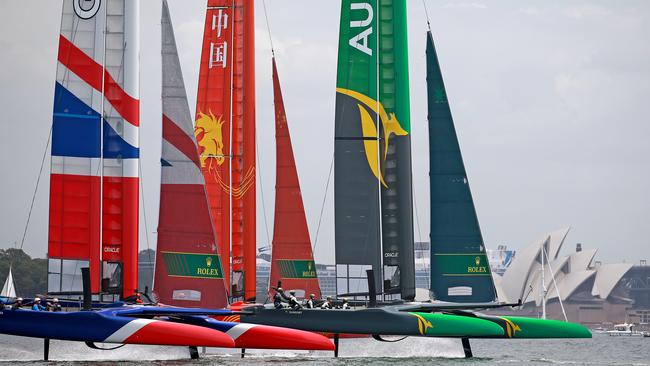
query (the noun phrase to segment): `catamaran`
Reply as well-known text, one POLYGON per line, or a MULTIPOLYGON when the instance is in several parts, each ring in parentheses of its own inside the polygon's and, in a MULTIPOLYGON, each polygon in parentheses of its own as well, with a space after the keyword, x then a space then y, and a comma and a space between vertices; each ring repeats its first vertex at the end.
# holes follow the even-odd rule
MULTIPOLYGON (((343 0, 341 12, 335 119, 335 241, 338 291, 340 296, 365 297, 365 306, 352 310, 274 309, 272 305, 245 307, 240 322, 281 326, 312 331, 332 333, 370 334, 379 341, 390 335, 461 338, 466 357, 472 357, 469 338, 591 338, 590 332, 581 325, 559 321, 507 316, 485 316, 476 310, 516 305, 501 303, 497 299, 475 210, 431 33, 427 33, 427 73, 431 206, 431 291, 435 301, 413 302, 415 296, 409 103, 408 58, 406 23, 406 1, 373 1, 343 0)), ((303 270, 303 258, 281 258, 293 272, 303 270)))
MULTIPOLYGON (((235 348, 265 348, 333 350, 332 342, 320 335, 298 330, 218 321, 211 317, 219 315, 237 317, 237 313, 223 308, 227 303, 223 281, 201 281, 221 278, 218 254, 210 221, 199 161, 167 4, 163 0, 162 23, 163 58, 163 161, 161 193, 161 246, 167 271, 158 284, 161 294, 166 295, 164 283, 188 258, 175 252, 164 252, 168 248, 192 247, 203 251, 194 254, 208 266, 206 276, 187 275, 180 283, 188 289, 201 284, 206 289, 194 307, 128 305, 120 301, 138 296, 137 279, 139 164, 138 130, 139 126, 138 76, 139 2, 122 0, 81 2, 71 0, 64 2, 59 48, 52 134, 48 282, 48 294, 55 295, 83 296, 84 311, 62 312, 41 312, 22 309, 0 312, 0 333, 45 339, 44 358, 49 359, 49 339, 82 341, 92 348, 102 349, 95 342, 127 344, 190 346, 192 358, 198 357, 197 346, 235 348), (195 229, 168 221, 178 214, 193 214, 206 225, 195 229), (104 302, 102 310, 92 310, 92 300, 104 302)), ((170 304, 187 293, 186 301, 196 300, 196 290, 170 294, 170 304)))

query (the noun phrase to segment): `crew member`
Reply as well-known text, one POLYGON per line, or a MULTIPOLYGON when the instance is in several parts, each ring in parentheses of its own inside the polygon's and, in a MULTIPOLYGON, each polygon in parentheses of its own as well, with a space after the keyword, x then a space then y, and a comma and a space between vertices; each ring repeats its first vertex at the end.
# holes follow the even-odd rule
POLYGON ((274 307, 277 309, 282 309, 283 307, 283 301, 286 297, 282 288, 278 287, 273 298, 274 307))
POLYGON ((305 307, 311 309, 315 308, 315 303, 314 305, 315 298, 315 294, 311 293, 313 294, 310 294, 309 299, 305 304, 305 307))
POLYGON ((24 298, 18 297, 14 302, 11 307, 12 310, 16 310, 21 308, 23 305, 23 299, 24 298))
POLYGON ((334 307, 332 302, 332 298, 331 296, 327 296, 326 301, 321 305, 321 309, 333 309, 334 307))
POLYGON ((54 312, 58 312, 62 311, 62 308, 59 302, 58 298, 54 298, 52 302, 52 303, 49 304, 50 311, 54 312))
POLYGON ((350 309, 347 298, 343 298, 342 303, 341 309, 350 309))
POLYGON ((47 309, 45 307, 41 305, 41 300, 39 297, 35 297, 33 302, 32 309, 32 310, 37 311, 43 311, 47 309))
POLYGON ((293 290, 290 291, 289 302, 289 306, 293 309, 297 310, 302 308, 302 306, 298 301, 295 295, 295 291, 293 290))

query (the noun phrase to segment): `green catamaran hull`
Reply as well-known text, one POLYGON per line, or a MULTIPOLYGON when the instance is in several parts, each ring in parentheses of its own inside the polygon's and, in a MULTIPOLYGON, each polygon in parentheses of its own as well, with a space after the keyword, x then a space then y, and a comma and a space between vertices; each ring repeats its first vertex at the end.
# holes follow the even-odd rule
POLYGON ((241 314, 241 323, 261 324, 284 327, 309 331, 339 334, 359 334, 463 338, 592 338, 588 329, 579 324, 550 320, 520 317, 502 316, 491 316, 468 312, 439 313, 413 312, 400 311, 400 306, 391 306, 353 310, 330 310, 308 309, 297 310, 285 309, 278 310, 257 306, 244 309, 250 314, 241 314))

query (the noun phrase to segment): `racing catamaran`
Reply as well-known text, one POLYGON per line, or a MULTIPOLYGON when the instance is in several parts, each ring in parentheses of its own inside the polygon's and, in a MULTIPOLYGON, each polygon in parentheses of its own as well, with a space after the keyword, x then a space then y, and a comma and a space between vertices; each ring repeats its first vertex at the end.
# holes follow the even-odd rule
POLYGON ((578 324, 530 318, 489 316, 475 312, 484 309, 518 305, 498 303, 449 107, 431 33, 427 37, 427 84, 429 105, 431 212, 431 291, 434 301, 414 303, 411 171, 409 132, 408 62, 405 0, 344 0, 342 4, 338 68, 335 131, 335 213, 337 279, 340 296, 366 297, 365 307, 349 310, 274 309, 272 305, 247 307, 251 314, 241 314, 241 322, 290 327, 305 330, 338 334, 369 334, 379 341, 390 335, 461 338, 466 357, 472 357, 469 338, 586 338, 592 336, 586 328, 578 324))
POLYGON ((163 161, 161 195, 161 254, 166 276, 157 276, 159 291, 167 302, 183 305, 198 299, 192 309, 185 307, 129 305, 122 301, 99 304, 93 300, 135 299, 137 295, 138 167, 138 40, 139 1, 123 0, 81 2, 70 0, 64 2, 59 50, 52 137, 48 287, 49 294, 66 295, 83 295, 84 311, 56 312, 15 309, 0 311, 0 333, 44 339, 44 359, 49 359, 49 339, 85 342, 89 347, 100 349, 94 342, 129 344, 190 346, 192 358, 198 357, 197 347, 254 348, 332 350, 333 344, 323 336, 305 331, 214 320, 215 315, 236 319, 240 314, 223 308, 228 302, 211 225, 194 136, 167 5, 164 0, 162 15, 163 65, 163 161), (205 263, 207 274, 183 276, 184 264, 196 265, 197 259, 205 263), (194 216, 203 226, 183 221, 173 222, 177 214, 194 216), (165 280, 180 271, 184 282, 173 282, 165 287, 165 280), (172 244, 179 248, 196 251, 191 255, 168 251, 172 244), (174 290, 180 283, 181 291, 174 290))

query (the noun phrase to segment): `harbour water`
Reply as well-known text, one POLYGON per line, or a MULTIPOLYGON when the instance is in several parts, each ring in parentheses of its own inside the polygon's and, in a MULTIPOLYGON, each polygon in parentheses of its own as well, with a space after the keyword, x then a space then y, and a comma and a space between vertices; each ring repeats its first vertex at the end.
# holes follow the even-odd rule
POLYGON ((650 366, 650 338, 614 338, 594 333, 594 339, 567 340, 472 340, 473 351, 476 357, 468 360, 463 358, 459 340, 411 338, 395 343, 382 343, 371 339, 341 340, 340 357, 336 360, 331 353, 290 351, 247 351, 246 357, 242 360, 237 350, 227 352, 211 349, 198 361, 190 360, 186 347, 126 346, 114 351, 91 350, 81 343, 52 341, 49 364, 42 361, 42 340, 0 335, 0 365, 137 365, 175 366, 194 365, 261 365, 278 364, 319 366, 324 365, 344 366, 405 365, 505 365, 511 364, 538 365, 619 365, 650 366))

